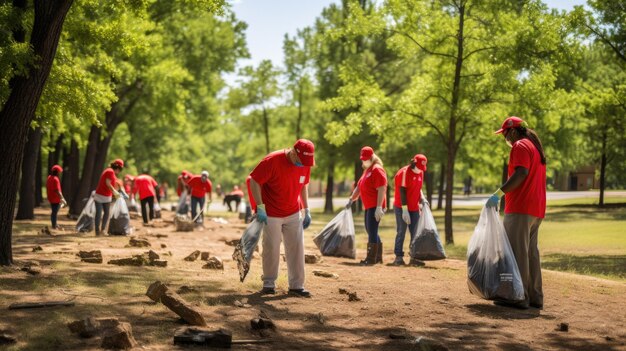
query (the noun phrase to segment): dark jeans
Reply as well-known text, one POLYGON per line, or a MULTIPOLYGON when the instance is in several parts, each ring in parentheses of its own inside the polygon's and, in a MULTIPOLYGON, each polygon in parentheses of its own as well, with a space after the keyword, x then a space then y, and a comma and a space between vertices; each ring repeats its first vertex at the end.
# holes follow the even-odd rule
MULTIPOLYGON (((394 206, 395 218, 396 216, 397 233, 395 241, 395 245, 394 252, 397 257, 403 257, 404 255, 403 247, 404 243, 407 226, 406 222, 402 218, 402 209, 394 206)), ((419 216, 419 211, 409 211, 410 221, 410 225, 408 225, 409 230, 410 234, 410 243, 412 242, 414 237, 416 233, 419 216)))
POLYGON ((100 203, 97 201, 95 201, 96 208, 95 223, 95 227, 96 233, 100 233, 105 231, 109 219, 110 205, 112 203, 100 203), (99 226, 102 219, 102 227, 99 226))
MULTIPOLYGON (((194 219, 198 213, 199 211, 195 210, 198 204, 201 211, 204 207, 205 201, 205 197, 196 197, 192 196, 191 199, 191 205, 192 219, 194 219)), ((202 222, 201 218, 204 216, 200 216, 196 222, 200 223, 202 222)))
POLYGON ((52 211, 51 214, 51 220, 52 228, 56 228, 57 226, 57 215, 60 209, 60 203, 55 203, 57 204, 50 204, 51 206, 52 211))
POLYGON ((141 211, 142 215, 143 223, 148 223, 149 221, 154 219, 154 198, 155 197, 151 196, 140 200, 141 204, 141 211), (146 205, 150 206, 149 207, 149 211, 146 211, 146 205), (148 213, 146 212, 149 212, 149 220, 148 217, 148 213))
POLYGON ((379 223, 375 217, 375 212, 376 208, 365 209, 365 225, 366 231, 368 235, 368 243, 382 243, 378 234, 379 223))

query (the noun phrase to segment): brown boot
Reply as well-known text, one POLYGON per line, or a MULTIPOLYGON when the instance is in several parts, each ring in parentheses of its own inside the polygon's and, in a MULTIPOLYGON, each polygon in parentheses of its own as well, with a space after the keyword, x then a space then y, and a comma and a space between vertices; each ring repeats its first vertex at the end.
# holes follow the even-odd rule
POLYGON ((373 265, 375 264, 378 251, 378 245, 380 244, 374 243, 368 243, 367 246, 367 255, 365 259, 365 260, 360 261, 360 265, 364 266, 373 265))
POLYGON ((384 262, 382 261, 383 255, 383 244, 381 241, 378 245, 377 256, 375 262, 377 264, 381 264, 384 262))

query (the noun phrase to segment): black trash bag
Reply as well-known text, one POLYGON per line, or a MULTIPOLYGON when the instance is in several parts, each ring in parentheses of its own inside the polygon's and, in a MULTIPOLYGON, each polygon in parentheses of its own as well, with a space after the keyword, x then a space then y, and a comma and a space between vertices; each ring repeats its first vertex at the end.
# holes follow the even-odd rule
POLYGON ((128 209, 129 209, 129 212, 139 212, 139 206, 136 201, 134 197, 133 196, 130 200, 126 200, 128 209))
POLYGON ((415 236, 410 245, 410 254, 412 258, 419 260, 438 260, 445 259, 446 257, 445 251, 437 230, 435 221, 429 206, 425 203, 422 208, 422 212, 419 218, 415 236))
POLYGON ((90 197, 82 211, 77 221, 76 228, 76 232, 90 232, 94 230, 95 216, 96 209, 95 204, 93 197, 90 197))
POLYGON ((125 200, 120 197, 116 200, 111 212, 111 217, 109 221, 108 234, 113 235, 128 235, 132 234, 132 228, 130 224, 130 217, 128 209, 125 200))
POLYGON ((324 227, 320 233, 313 240, 323 256, 328 256, 345 257, 353 259, 356 257, 355 236, 355 229, 351 209, 344 209, 324 227))
POLYGON ((259 222, 255 219, 253 219, 244 232, 239 242, 235 248, 232 258, 237 262, 240 277, 240 281, 243 282, 250 268, 250 263, 253 257, 253 254, 258 244, 265 224, 259 222))
POLYGON ((524 290, 519 270, 504 227, 495 208, 484 207, 474 232, 468 244, 467 256, 468 264, 468 285, 471 293, 487 300, 504 300, 512 302, 524 300, 524 290))

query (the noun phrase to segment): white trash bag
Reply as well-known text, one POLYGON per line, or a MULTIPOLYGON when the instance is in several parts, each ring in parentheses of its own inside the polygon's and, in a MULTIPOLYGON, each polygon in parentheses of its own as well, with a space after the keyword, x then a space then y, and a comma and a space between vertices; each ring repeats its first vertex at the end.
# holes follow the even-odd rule
POLYGON ((419 260, 436 260, 445 259, 446 257, 445 251, 437 230, 435 221, 429 206, 425 204, 422 208, 422 212, 419 218, 415 236, 411 242, 410 247, 410 254, 412 258, 419 260))
POLYGON ((344 209, 328 223, 314 239, 314 242, 320 251, 322 255, 327 256, 345 257, 353 259, 356 257, 355 236, 355 229, 351 209, 344 209))
POLYGON ((244 232, 239 242, 236 247, 232 257, 237 263, 240 276, 240 281, 243 282, 250 268, 250 263, 253 257, 253 254, 258 244, 265 224, 259 222, 255 219, 253 219, 244 232))
POLYGON ((130 219, 129 212, 128 208, 124 199, 120 197, 115 202, 112 208, 111 212, 111 216, 109 222, 108 230, 108 234, 113 235, 128 235, 132 234, 132 228, 130 224, 130 219))
POLYGON ((468 285, 471 293, 488 300, 502 300, 513 302, 524 300, 524 289, 519 270, 503 224, 495 208, 488 208, 484 206, 478 222, 468 244, 467 256, 468 264, 468 285))
POLYGON ((96 210, 95 201, 92 195, 87 202, 80 215, 77 221, 76 228, 76 232, 91 232, 94 228, 94 221, 96 210))
POLYGON ((189 210, 188 201, 188 197, 187 190, 183 190, 180 196, 177 209, 177 214, 185 215, 188 214, 189 210))

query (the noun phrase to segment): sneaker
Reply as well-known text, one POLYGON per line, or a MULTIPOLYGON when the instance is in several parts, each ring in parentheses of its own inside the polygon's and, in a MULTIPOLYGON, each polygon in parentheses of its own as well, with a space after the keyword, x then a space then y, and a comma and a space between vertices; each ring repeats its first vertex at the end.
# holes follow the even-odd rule
POLYGON ((422 261, 415 259, 411 258, 410 262, 409 263, 410 266, 418 267, 422 267, 425 266, 425 263, 422 261))
POLYGON ((514 308, 524 310, 528 309, 529 307, 528 303, 522 302, 512 302, 504 300, 494 300, 493 303, 498 306, 514 308))
POLYGON ((263 287, 261 291, 260 290, 261 295, 272 295, 276 294, 275 288, 269 287, 263 287))
POLYGON ((302 289, 289 289, 289 294, 291 295, 308 298, 312 297, 311 293, 309 291, 302 289))
POLYGON ((535 309, 543 310, 543 304, 539 304, 532 303, 528 304, 531 306, 529 307, 537 308, 535 309))
POLYGON ((404 266, 405 264, 403 257, 399 256, 396 256, 396 257, 392 264, 396 266, 404 266))

